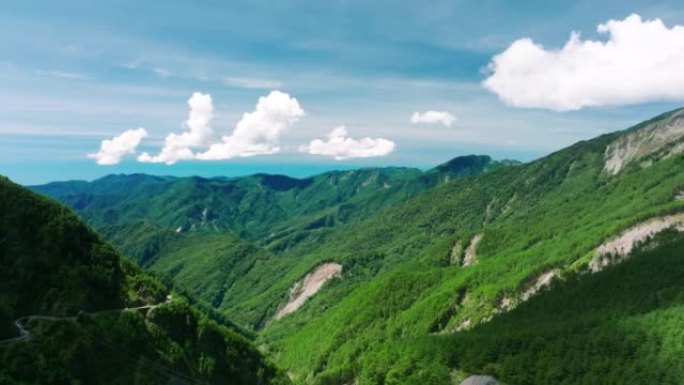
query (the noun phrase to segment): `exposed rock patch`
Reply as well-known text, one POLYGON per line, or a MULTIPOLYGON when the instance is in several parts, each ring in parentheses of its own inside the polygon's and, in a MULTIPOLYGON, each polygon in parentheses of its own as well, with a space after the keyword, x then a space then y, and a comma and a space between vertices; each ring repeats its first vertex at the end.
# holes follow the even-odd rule
POLYGON ((324 283, 333 278, 340 275, 342 271, 342 265, 335 263, 326 263, 317 267, 294 285, 290 291, 289 302, 276 313, 275 318, 277 320, 290 313, 294 312, 304 304, 308 299, 312 297, 323 287, 324 283))
POLYGON ((462 331, 467 329, 471 327, 472 322, 470 318, 465 318, 459 323, 455 329, 456 332, 462 331))
POLYGON ((469 266, 477 263, 477 257, 476 252, 477 246, 481 240, 483 235, 478 233, 477 235, 473 236, 469 243, 469 244, 465 251, 465 254, 462 261, 462 266, 469 266))
POLYGON ((497 307, 496 311, 500 312, 498 313, 506 312, 514 308, 514 303, 513 299, 509 295, 505 295, 497 307))
POLYGON ((592 273, 596 273, 613 264, 618 263, 626 259, 633 250, 635 246, 656 234, 668 228, 674 228, 680 231, 684 231, 684 214, 679 214, 653 219, 641 224, 635 226, 623 232, 616 238, 606 242, 597 248, 596 255, 589 263, 589 268, 592 273))
POLYGON ((495 308, 495 313, 503 313, 511 310, 519 304, 528 300, 540 291, 550 286, 553 281, 559 277, 560 273, 560 269, 555 269, 544 273, 537 277, 532 285, 525 290, 519 297, 508 295, 504 295, 496 309, 495 308))
POLYGON ((205 207, 202 212, 201 216, 202 216, 201 220, 201 224, 202 226, 206 225, 207 222, 208 208, 205 207))
POLYGON ((452 265, 456 265, 460 263, 463 253, 464 252, 462 243, 460 240, 455 243, 450 252, 449 258, 451 266, 452 265))
POLYGON ((669 117, 623 135, 607 146, 605 153, 605 163, 604 170, 611 175, 619 173, 627 164, 640 159, 653 156, 659 159, 684 151, 684 145, 682 141, 684 136, 684 110, 680 110, 669 117))
MULTIPOLYGON (((473 322, 471 318, 469 317, 465 317, 467 318, 462 319, 453 331, 457 332, 462 331, 468 329, 472 326, 473 326, 473 322)), ((467 306, 471 300, 471 296, 469 292, 465 292, 465 293, 462 298, 459 306, 462 307, 467 306)))
POLYGON ((472 375, 460 383, 460 385, 499 385, 499 383, 494 377, 485 375, 472 375))
POLYGON ((541 275, 537 278, 532 286, 525 291, 522 295, 522 301, 526 301, 538 292, 543 289, 547 287, 559 276, 560 270, 555 269, 545 273, 541 275))

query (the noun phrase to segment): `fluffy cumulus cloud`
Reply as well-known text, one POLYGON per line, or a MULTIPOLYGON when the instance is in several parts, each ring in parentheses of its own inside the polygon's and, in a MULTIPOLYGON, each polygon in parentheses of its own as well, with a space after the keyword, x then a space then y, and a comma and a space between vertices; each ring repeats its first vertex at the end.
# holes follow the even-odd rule
POLYGON ((409 120, 414 124, 442 124, 447 127, 452 125, 456 120, 454 116, 448 112, 442 111, 438 111, 430 110, 422 113, 420 112, 414 112, 409 120))
MULTIPOLYGON (((306 114, 296 99, 285 93, 278 91, 272 91, 267 96, 259 98, 254 111, 245 113, 230 135, 223 136, 220 141, 212 143, 213 133, 211 122, 213 118, 213 107, 211 95, 195 92, 188 101, 190 110, 188 119, 184 123, 185 131, 179 134, 171 133, 165 138, 164 146, 156 156, 145 152, 137 157, 138 161, 149 163, 165 163, 171 165, 182 160, 222 160, 226 159, 278 153, 280 149, 278 144, 281 135, 306 114)), ((117 164, 124 154, 134 153, 142 138, 148 135, 144 129, 127 131, 118 137, 103 141, 101 149, 98 153, 87 155, 101 164, 117 164)))
POLYGON ((159 154, 154 156, 147 153, 143 153, 137 158, 141 162, 160 163, 173 164, 181 160, 188 160, 194 158, 193 147, 206 145, 212 136, 212 129, 210 125, 213 115, 213 105, 211 95, 195 92, 188 101, 190 110, 188 119, 184 124, 186 131, 180 134, 170 133, 165 140, 164 146, 159 154))
POLYGON ((147 136, 148 134, 144 128, 139 128, 134 130, 130 129, 111 139, 103 140, 101 143, 100 149, 97 153, 87 154, 88 158, 95 159, 98 165, 115 165, 121 162, 122 157, 128 154, 133 154, 143 138, 147 136))
POLYGON ((337 160, 341 160, 351 158, 359 158, 383 156, 390 154, 395 149, 396 145, 393 141, 381 138, 371 138, 367 137, 359 139, 350 138, 345 127, 341 126, 336 128, 328 134, 327 140, 315 139, 308 144, 300 147, 300 151, 312 154, 329 156, 333 157, 337 160))
POLYGON ((639 15, 633 14, 623 20, 612 20, 598 26, 597 32, 607 37, 603 40, 582 40, 578 32, 573 32, 565 45, 559 50, 550 50, 528 38, 517 40, 502 53, 494 57, 488 67, 490 74, 483 83, 485 87, 496 94, 507 104, 517 107, 530 108, 543 108, 558 111, 577 110, 588 106, 621 105, 664 100, 684 100, 684 26, 679 25, 669 28, 659 19, 643 20, 639 15))
POLYGON ((205 160, 220 160, 233 158, 276 153, 280 151, 278 144, 280 136, 302 117, 305 113, 296 99, 285 93, 278 91, 272 91, 266 96, 259 99, 254 111, 245 113, 231 134, 223 137, 220 142, 211 145, 207 151, 196 155, 196 159, 205 160))

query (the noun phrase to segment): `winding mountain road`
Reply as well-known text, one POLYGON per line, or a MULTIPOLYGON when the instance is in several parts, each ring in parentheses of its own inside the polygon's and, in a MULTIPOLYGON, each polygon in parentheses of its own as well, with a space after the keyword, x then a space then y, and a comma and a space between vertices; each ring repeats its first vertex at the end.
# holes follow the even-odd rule
POLYGON ((31 340, 32 336, 26 325, 29 321, 36 320, 59 321, 68 321, 76 323, 78 321, 78 317, 83 315, 94 316, 109 313, 122 313, 126 311, 146 310, 152 310, 160 306, 170 303, 172 300, 172 295, 167 295, 165 301, 156 304, 146 305, 135 307, 128 307, 121 309, 110 309, 93 312, 79 311, 76 316, 66 316, 32 315, 23 316, 15 320, 14 323, 19 332, 19 336, 4 340, 0 340, 0 345, 31 340))

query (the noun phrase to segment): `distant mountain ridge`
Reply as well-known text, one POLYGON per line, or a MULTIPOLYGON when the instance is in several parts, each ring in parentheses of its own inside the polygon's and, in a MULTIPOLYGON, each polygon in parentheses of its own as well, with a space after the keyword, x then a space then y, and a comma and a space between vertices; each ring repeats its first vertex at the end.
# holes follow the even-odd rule
POLYGON ((230 293, 237 291, 254 293, 263 292, 269 287, 264 280, 242 278, 259 269, 259 261, 266 263, 279 253, 303 242, 316 242, 337 229, 371 217, 376 213, 443 183, 518 164, 514 161, 494 161, 488 156, 470 155, 456 158, 427 171, 402 167, 368 168, 346 171, 333 171, 301 179, 278 175, 258 174, 238 178, 160 177, 141 174, 125 175, 110 175, 91 182, 57 182, 31 188, 61 200, 70 206, 136 262, 160 274, 169 275, 169 282, 179 282, 206 303, 228 314, 241 325, 250 329, 268 322, 268 315, 277 305, 273 298, 251 306, 230 293))
MULTIPOLYGON (((76 181, 56 182, 30 188, 58 199, 75 209, 89 223, 108 236, 115 236, 107 229, 114 225, 119 232, 121 226, 127 223, 154 229, 160 238, 173 237, 173 233, 202 232, 228 232, 253 241, 275 236, 283 237, 282 230, 287 234, 298 227, 300 232, 317 227, 318 222, 332 224, 349 221, 355 217, 365 217, 400 200, 406 199, 447 180, 477 174, 515 163, 514 161, 495 161, 486 155, 460 157, 425 173, 417 169, 397 167, 369 168, 347 171, 333 171, 301 179, 279 175, 259 174, 236 178, 162 177, 141 174, 123 175, 109 175, 91 182, 76 181), (363 205, 366 210, 356 213, 348 208, 363 205), (336 206, 340 215, 334 213, 336 206)), ((135 260, 144 263, 149 256, 136 255, 131 246, 115 241, 129 255, 133 254, 135 260)), ((135 247, 140 248, 139 242, 135 242, 135 247)))

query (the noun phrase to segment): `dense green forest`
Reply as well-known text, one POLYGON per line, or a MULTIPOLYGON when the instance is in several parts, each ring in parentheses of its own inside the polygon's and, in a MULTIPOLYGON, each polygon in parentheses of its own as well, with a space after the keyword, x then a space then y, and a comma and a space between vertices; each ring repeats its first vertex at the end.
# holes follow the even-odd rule
MULTIPOLYGON (((316 377, 316 384, 344 384, 358 379, 359 383, 408 384, 440 384, 457 383, 471 373, 490 374, 507 384, 680 384, 684 369, 681 358, 684 347, 683 331, 684 315, 684 234, 668 231, 658 236, 635 253, 631 259, 595 275, 573 274, 513 310, 468 331, 453 334, 425 333, 411 335, 406 330, 390 329, 396 339, 390 343, 373 342, 383 340, 382 332, 367 341, 362 359, 345 361, 329 360, 323 364, 327 368, 316 377)), ((401 295, 410 293, 400 281, 406 276, 398 275, 390 279, 387 302, 401 301, 401 295)), ((389 312, 388 307, 376 306, 375 312, 389 312)))
POLYGON ((159 250, 159 244, 178 234, 219 233, 229 232, 250 241, 274 243, 285 247, 291 238, 302 238, 309 232, 372 216, 376 212, 420 193, 447 180, 478 174, 517 163, 513 161, 495 161, 487 156, 467 156, 458 158, 425 172, 416 169, 393 167, 330 172, 308 178, 298 179, 280 175, 259 174, 242 178, 182 178, 141 175, 111 175, 92 182, 56 182, 31 188, 42 193, 58 198, 79 212, 82 217, 110 238, 130 256, 143 265, 150 263, 159 250))
POLYGON ((66 207, 17 185, 3 177, 0 181, 0 258, 3 268, 0 272, 0 382, 4 384, 164 384, 173 383, 284 384, 290 381, 261 355, 246 336, 215 321, 192 305, 178 293, 172 293, 163 285, 124 259, 66 207))
POLYGON ((631 128, 578 143, 530 163, 500 162, 477 156, 459 158, 427 172, 396 168, 335 172, 303 179, 263 175, 232 179, 173 178, 139 175, 107 177, 93 182, 61 182, 32 188, 66 202, 133 260, 162 279, 257 336, 256 342, 298 384, 431 384, 456 383, 472 373, 491 373, 507 384, 566 383, 647 383, 675 383, 682 370, 674 360, 684 352, 677 340, 684 283, 680 261, 684 242, 675 231, 667 231, 648 243, 638 242, 636 254, 621 265, 622 256, 603 256, 617 265, 592 273, 603 244, 630 229, 684 212, 684 110, 675 110, 631 128), (329 261, 339 264, 343 270, 297 310, 281 318, 274 317, 316 268, 329 261))
POLYGON ((503 315, 469 332, 446 337, 435 337, 434 344, 443 345, 449 365, 470 372, 489 372, 509 384, 680 384, 684 375, 684 363, 681 358, 684 349, 684 235, 671 231, 659 235, 636 251, 631 259, 596 275, 571 275, 551 290, 543 293, 509 313, 503 315))
MULTIPOLYGON (((456 158, 425 172, 404 168, 364 169, 353 171, 335 171, 303 179, 261 174, 244 178, 178 178, 141 175, 113 175, 91 182, 58 182, 32 187, 37 191, 56 197, 72 207, 135 262, 164 278, 187 289, 198 300, 216 308, 247 329, 257 329, 266 324, 293 281, 306 273, 307 264, 294 269, 284 252, 303 242, 320 245, 339 228, 359 222, 390 206, 406 200, 447 181, 472 176, 517 164, 512 161, 495 161, 487 156, 466 156, 456 158)), ((298 254, 289 254, 301 262, 298 254)))
POLYGON ((624 135, 670 124, 681 116, 681 112, 668 114, 622 133, 611 134, 578 144, 527 165, 498 170, 473 179, 465 179, 442 185, 410 201, 391 208, 359 226, 341 230, 335 239, 320 246, 308 243, 301 246, 315 250, 311 254, 343 262, 349 273, 311 301, 308 307, 267 327, 261 335, 281 364, 288 368, 304 368, 301 378, 307 382, 320 378, 365 378, 356 363, 362 362, 362 368, 374 367, 377 372, 361 383, 375 383, 391 375, 397 364, 378 357, 372 352, 387 352, 388 357, 403 357, 390 352, 400 350, 407 339, 435 333, 447 334, 484 322, 501 311, 505 298, 513 306, 522 301, 523 295, 541 275, 556 270, 562 275, 584 271, 599 245, 620 231, 653 217, 681 211, 684 204, 677 196, 684 190, 683 155, 679 154, 664 156, 653 162, 631 164, 619 175, 609 175, 604 171, 605 147, 624 135), (467 244, 474 234, 484 234, 477 248, 479 262, 471 266, 453 265, 451 255, 459 244, 467 244), (370 253, 372 262, 357 267, 354 259, 370 253), (375 276, 372 280, 359 277, 375 276))

